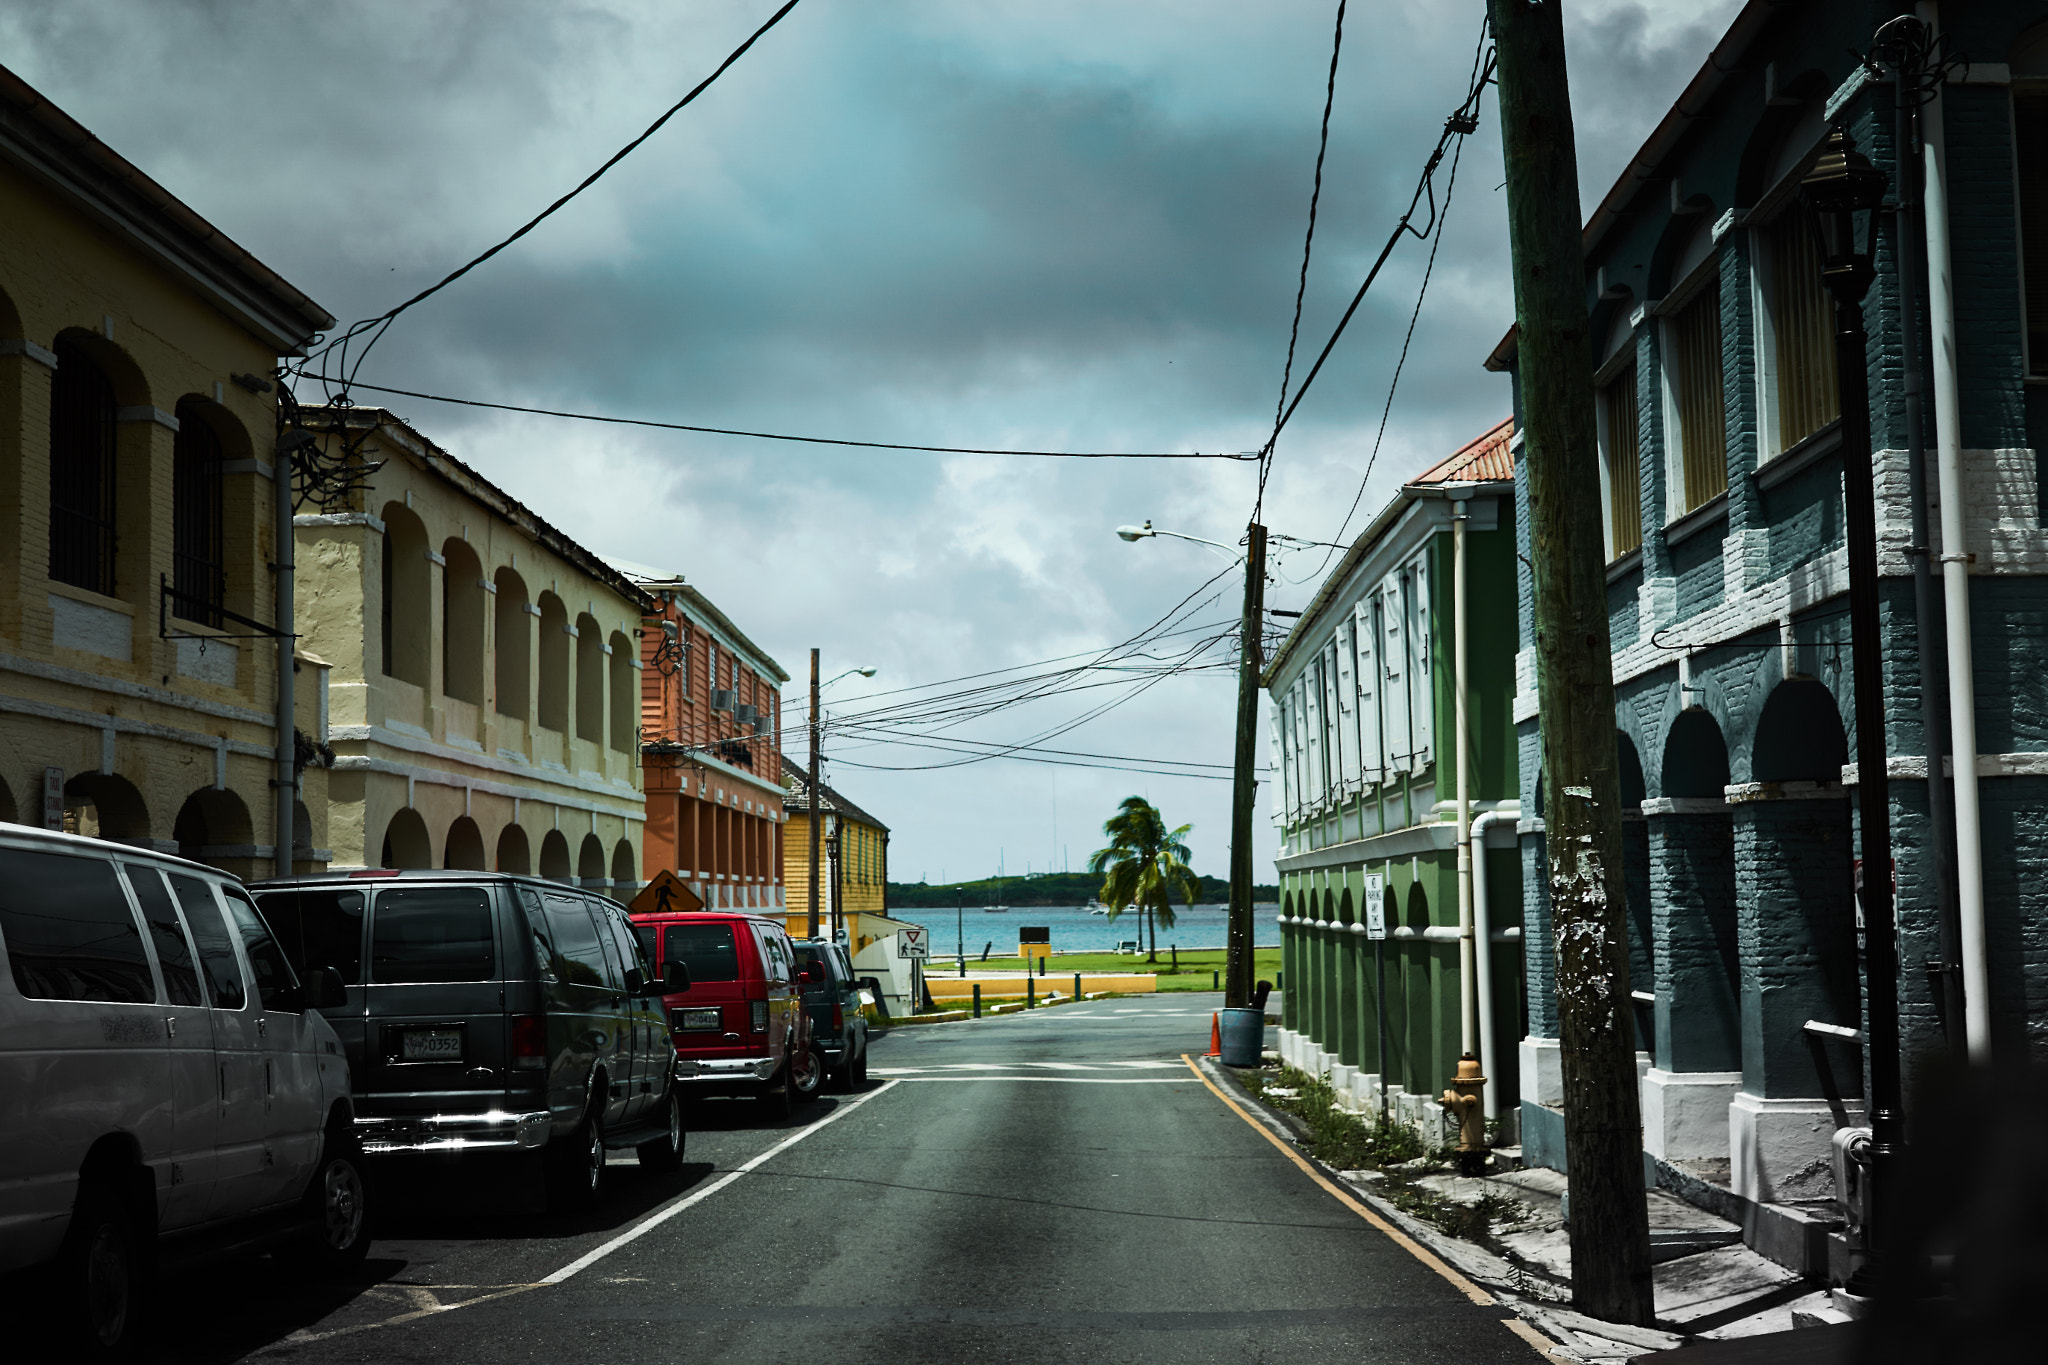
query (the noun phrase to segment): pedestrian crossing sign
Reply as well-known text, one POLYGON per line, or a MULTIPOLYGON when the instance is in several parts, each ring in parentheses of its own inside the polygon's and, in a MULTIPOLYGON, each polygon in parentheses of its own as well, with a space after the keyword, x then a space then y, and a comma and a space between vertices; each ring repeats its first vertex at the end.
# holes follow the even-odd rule
POLYGON ((671 870, 663 869, 629 902, 628 909, 630 914, 647 914, 697 911, 704 908, 704 901, 671 870))
POLYGON ((929 947, 928 930, 923 927, 907 927, 899 932, 899 958, 909 960, 929 960, 929 947))

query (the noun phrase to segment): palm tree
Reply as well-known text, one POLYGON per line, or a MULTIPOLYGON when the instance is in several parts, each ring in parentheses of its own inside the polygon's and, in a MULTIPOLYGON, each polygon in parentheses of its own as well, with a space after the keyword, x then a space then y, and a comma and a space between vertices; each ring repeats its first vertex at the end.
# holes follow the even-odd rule
POLYGON ((1156 927, 1161 923, 1171 931, 1176 921, 1171 899, 1177 893, 1188 906, 1195 903, 1198 885, 1187 864, 1189 852, 1184 840, 1192 824, 1168 831, 1159 812, 1144 798, 1127 797, 1103 827, 1112 842, 1089 857, 1088 872, 1104 877, 1099 895, 1111 921, 1135 904, 1152 924, 1148 961, 1156 962, 1156 927))

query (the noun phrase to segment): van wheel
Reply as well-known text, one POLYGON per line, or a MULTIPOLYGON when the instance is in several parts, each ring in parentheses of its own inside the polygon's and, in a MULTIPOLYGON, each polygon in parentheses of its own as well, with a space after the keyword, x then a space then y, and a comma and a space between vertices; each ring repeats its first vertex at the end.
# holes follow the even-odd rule
POLYGON ((588 1112, 572 1132, 551 1143, 546 1150, 548 1203, 553 1212, 571 1212, 588 1210, 596 1205, 602 1190, 605 1164, 605 1153, 601 1115, 594 1109, 588 1112))
POLYGON ((789 1064, 785 1063, 757 1096, 757 1106, 761 1117, 767 1121, 780 1122, 788 1119, 792 1111, 792 1100, 790 1070, 789 1064))
POLYGON ((138 1336, 147 1260, 133 1213, 113 1189, 100 1181, 87 1178, 81 1185, 58 1264, 67 1325, 85 1360, 116 1360, 128 1357, 138 1336))
POLYGON ((345 1135, 330 1133, 325 1141, 320 1165, 304 1197, 305 1213, 317 1223, 314 1231, 296 1248, 297 1258, 316 1274, 335 1277, 348 1275, 365 1260, 371 1242, 367 1184, 359 1152, 345 1135))
POLYGON ((681 1167, 686 1139, 681 1099, 672 1088, 666 1098, 667 1132, 664 1137, 639 1145, 636 1150, 640 1165, 647 1169, 664 1172, 673 1172, 681 1167))
POLYGON ((815 1101, 823 1090, 826 1072, 826 1066, 822 1051, 813 1045, 790 1059, 791 1085, 794 1097, 799 1102, 815 1101))
POLYGON ((852 1082, 850 1088, 855 1089, 865 1086, 868 1080, 868 1049, 863 1046, 855 1063, 852 1075, 852 1082))

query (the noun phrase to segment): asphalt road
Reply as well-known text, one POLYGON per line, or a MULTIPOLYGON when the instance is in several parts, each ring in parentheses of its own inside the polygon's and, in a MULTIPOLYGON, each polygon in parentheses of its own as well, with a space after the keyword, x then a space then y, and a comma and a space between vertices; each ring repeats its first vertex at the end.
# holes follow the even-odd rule
POLYGON ((868 1089, 811 1105, 785 1126, 761 1126, 746 1102, 705 1100, 696 1105, 684 1171, 657 1178, 625 1158, 601 1211, 582 1220, 546 1216, 530 1169, 396 1171, 381 1185, 380 1237, 359 1283, 309 1287, 268 1259, 233 1264, 170 1282, 150 1358, 161 1361, 626 1362, 920 1362, 1074 1360, 1531 1362, 1539 1358, 1504 1322, 1331 1196, 1203 1085, 1179 1057, 1205 1050, 1215 997, 1204 994, 1097 1002, 980 1021, 899 1030, 876 1044, 868 1089))

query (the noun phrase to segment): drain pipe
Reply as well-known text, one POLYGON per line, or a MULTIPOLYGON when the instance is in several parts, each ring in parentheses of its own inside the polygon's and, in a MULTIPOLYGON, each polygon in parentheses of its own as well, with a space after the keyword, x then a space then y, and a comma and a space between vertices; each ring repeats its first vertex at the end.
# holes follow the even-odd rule
POLYGON ((1467 526, 1470 504, 1468 495, 1452 501, 1454 656, 1454 706, 1458 847, 1457 856, 1460 938, 1460 1000, 1461 1056, 1477 1057, 1478 1018, 1472 857, 1469 843, 1471 828, 1469 742, 1469 704, 1467 578, 1467 526))
MULTIPOLYGON (((1959 944, 1963 978, 1965 1039, 1970 1062, 1979 1066, 1990 1063, 1990 1030, 1974 682, 1968 586, 1964 487, 1961 450, 1956 323, 1942 97, 1939 91, 1922 112, 1923 160, 1922 195, 1928 270, 1929 328, 1932 346, 1942 581, 1944 591, 1956 845, 1959 944)), ((1939 6, 1922 3, 1919 17, 1938 32, 1939 6)))
MULTIPOLYGON (((1476 991, 1478 999, 1478 1054, 1483 1075, 1498 1077, 1494 1067, 1494 1014, 1491 965, 1491 931, 1486 879, 1485 834, 1495 824, 1519 821, 1519 802, 1510 798, 1472 819, 1465 854, 1471 869, 1471 889, 1474 926, 1478 942, 1483 946, 1477 954, 1476 991)), ((1484 1090, 1484 1118, 1493 1119, 1499 1116, 1498 1084, 1484 1090)))

